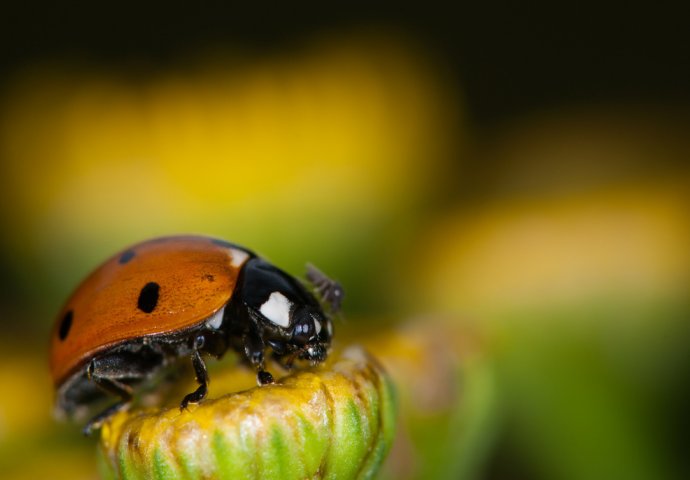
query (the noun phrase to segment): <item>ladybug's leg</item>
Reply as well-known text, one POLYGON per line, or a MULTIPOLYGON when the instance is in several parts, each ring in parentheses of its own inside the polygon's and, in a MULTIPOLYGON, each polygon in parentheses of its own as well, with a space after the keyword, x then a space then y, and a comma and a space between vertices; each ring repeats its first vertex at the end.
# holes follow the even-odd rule
POLYGON ((137 346, 137 353, 127 350, 94 358, 89 364, 86 371, 87 377, 100 389, 108 394, 120 397, 120 401, 94 417, 85 426, 84 433, 88 435, 94 430, 99 428, 109 417, 128 406, 132 399, 133 389, 128 383, 140 381, 146 378, 162 363, 163 359, 158 352, 137 346))
POLYGON ((267 341, 272 350, 272 359, 286 370, 290 371, 293 367, 294 362, 296 358, 297 351, 290 352, 286 347, 284 343, 280 342, 272 341, 267 341))
POLYGON ((89 436, 96 430, 100 428, 106 420, 129 405, 129 403, 132 399, 132 389, 123 384, 114 380, 103 379, 93 380, 100 388, 107 391, 121 396, 122 400, 107 408, 90 420, 83 429, 84 435, 89 436))
POLYGON ((132 398, 132 388, 129 386, 117 380, 103 376, 100 376, 97 372, 97 365, 96 361, 92 361, 87 369, 87 375, 99 388, 107 393, 120 397, 121 400, 108 408, 91 419, 84 427, 83 433, 88 436, 92 434, 94 430, 99 429, 107 419, 119 411, 128 406, 132 398))
POLYGON ((199 387, 191 393, 185 396, 180 403, 180 410, 186 410, 188 405, 191 403, 198 403, 205 398, 208 391, 208 385, 209 381, 208 374, 204 360, 199 352, 204 346, 204 342, 205 340, 203 335, 199 335, 196 339, 195 349, 192 352, 192 365, 194 368, 194 372, 196 375, 196 381, 199 382, 199 387))
POLYGON ((256 329, 252 328, 249 332, 245 333, 242 338, 243 338, 244 348, 246 356, 252 366, 257 369, 257 382, 259 386, 275 383, 274 382, 273 376, 265 370, 265 363, 264 359, 265 343, 256 329))
POLYGON ((274 353, 273 356, 274 360, 287 371, 291 371, 293 369, 295 360, 298 352, 297 351, 289 354, 279 355, 274 353))

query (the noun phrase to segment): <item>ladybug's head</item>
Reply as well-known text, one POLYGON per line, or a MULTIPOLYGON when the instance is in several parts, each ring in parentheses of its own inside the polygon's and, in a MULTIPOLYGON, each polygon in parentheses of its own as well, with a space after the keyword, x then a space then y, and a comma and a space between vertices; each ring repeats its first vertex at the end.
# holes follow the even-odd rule
POLYGON ((241 293, 244 303, 249 309, 257 324, 261 327, 263 339, 274 351, 277 356, 292 356, 315 363, 325 361, 333 333, 332 321, 324 312, 318 301, 302 284, 293 277, 260 258, 253 258, 245 265, 241 285, 241 293))
POLYGON ((332 322, 323 312, 320 307, 311 305, 304 305, 295 310, 293 317, 292 333, 291 342, 293 346, 299 353, 298 355, 300 359, 311 361, 313 363, 318 363, 325 360, 327 353, 327 349, 331 342, 332 332, 332 322))

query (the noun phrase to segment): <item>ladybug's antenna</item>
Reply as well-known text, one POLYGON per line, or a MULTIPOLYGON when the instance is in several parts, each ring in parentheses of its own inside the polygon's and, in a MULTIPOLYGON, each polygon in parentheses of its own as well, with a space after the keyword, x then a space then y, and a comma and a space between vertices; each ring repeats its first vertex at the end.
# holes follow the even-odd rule
POLYGON ((332 314, 334 314, 340 311, 342 300, 344 296, 344 292, 342 287, 339 282, 331 279, 312 264, 308 262, 307 267, 306 278, 312 285, 315 291, 319 296, 322 303, 328 304, 332 314))

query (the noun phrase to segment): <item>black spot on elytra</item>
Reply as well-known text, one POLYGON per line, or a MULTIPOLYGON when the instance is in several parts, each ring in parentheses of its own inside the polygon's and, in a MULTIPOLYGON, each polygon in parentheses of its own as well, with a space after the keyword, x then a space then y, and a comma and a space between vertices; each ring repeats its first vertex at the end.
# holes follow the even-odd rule
POLYGON ((62 342, 65 340, 69 333, 72 325, 73 315, 73 311, 69 310, 64 316, 60 324, 58 332, 59 338, 62 342))
POLYGON ((136 256, 136 253, 132 250, 127 250, 120 256, 119 260, 118 260, 120 264, 125 264, 129 262, 130 260, 136 256))
POLYGON ((137 307, 142 311, 146 313, 150 313, 156 308, 159 296, 159 285, 154 282, 148 282, 142 289, 139 295, 137 307))

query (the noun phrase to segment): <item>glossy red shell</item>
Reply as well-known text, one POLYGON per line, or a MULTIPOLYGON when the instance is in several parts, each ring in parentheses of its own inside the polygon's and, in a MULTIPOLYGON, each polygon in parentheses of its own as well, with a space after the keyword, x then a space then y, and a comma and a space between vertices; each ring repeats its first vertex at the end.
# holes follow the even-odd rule
POLYGON ((50 369, 54 384, 58 386, 96 355, 110 348, 131 340, 149 336, 179 332, 198 326, 224 306, 231 298, 240 270, 251 254, 245 251, 208 237, 194 236, 180 236, 155 239, 129 247, 103 263, 80 284, 60 311, 51 335, 50 369), (152 281, 159 285, 157 303, 149 314, 137 307, 142 287, 152 281), (61 325, 68 312, 72 312, 71 325, 61 325))

